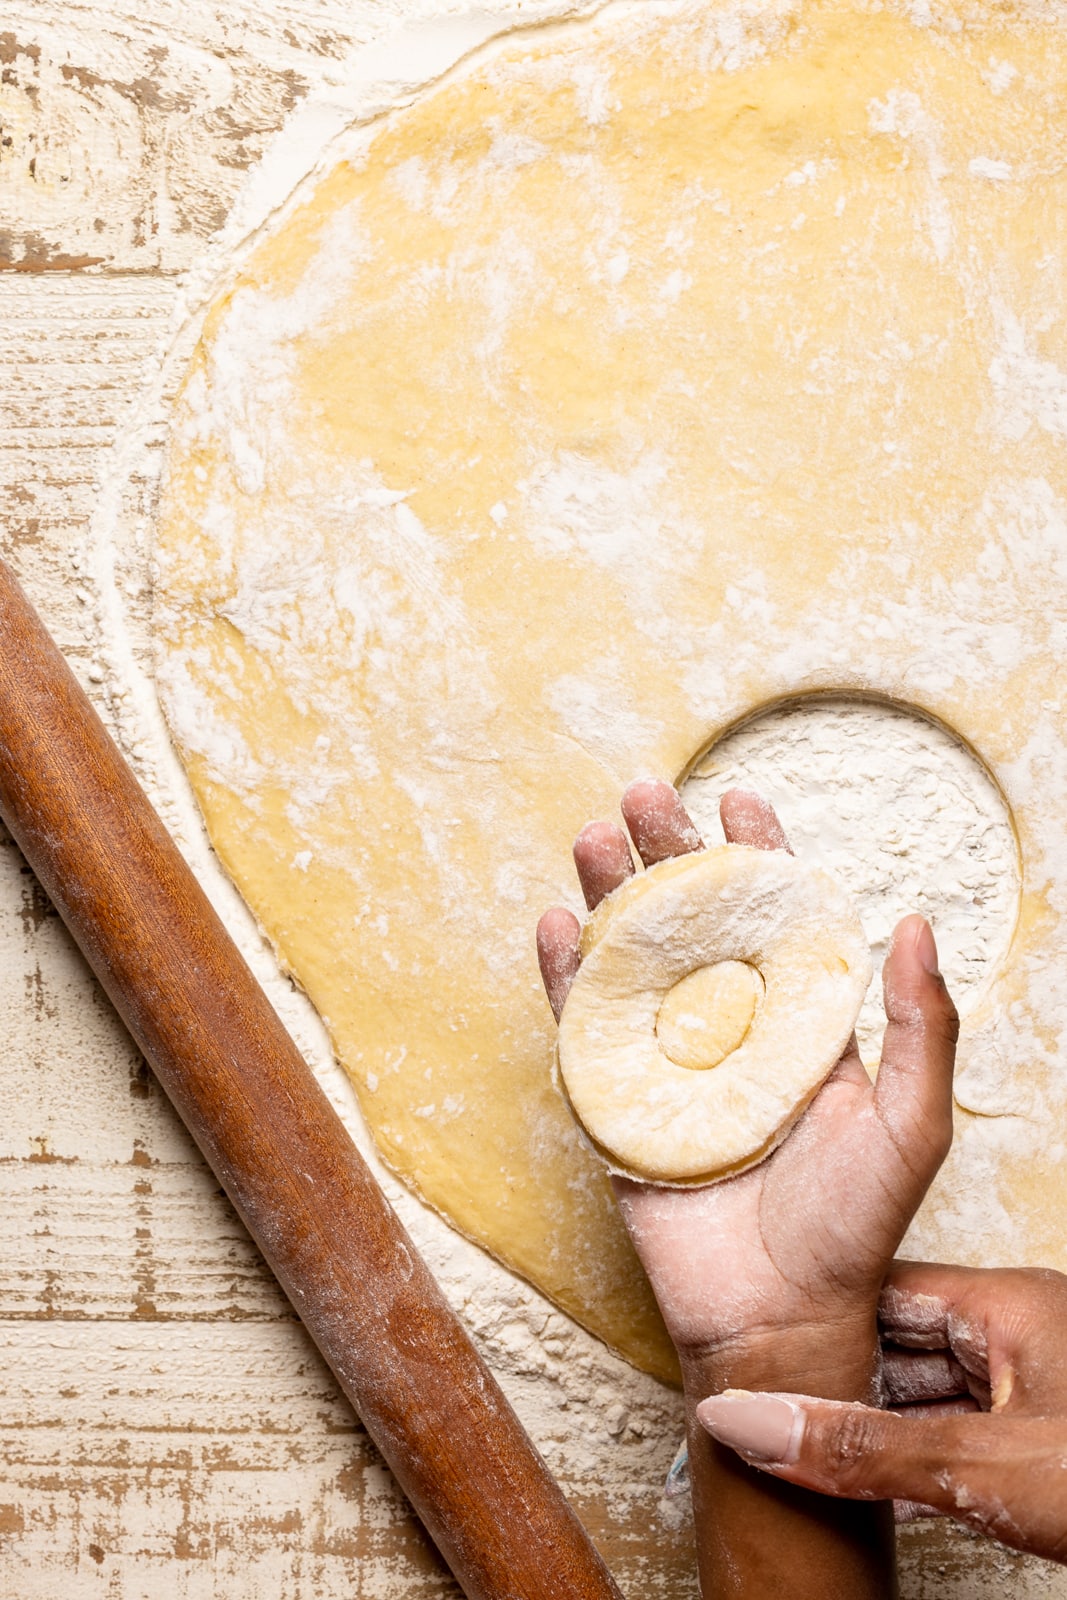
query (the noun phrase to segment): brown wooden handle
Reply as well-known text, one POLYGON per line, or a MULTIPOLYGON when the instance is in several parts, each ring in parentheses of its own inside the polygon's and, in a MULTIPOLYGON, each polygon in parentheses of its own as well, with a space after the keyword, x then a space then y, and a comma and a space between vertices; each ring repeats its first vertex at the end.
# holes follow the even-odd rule
POLYGON ((0 561, 0 812, 392 1470, 468 1596, 479 1600, 618 1600, 619 1592, 569 1506, 171 839, 6 564, 0 561))

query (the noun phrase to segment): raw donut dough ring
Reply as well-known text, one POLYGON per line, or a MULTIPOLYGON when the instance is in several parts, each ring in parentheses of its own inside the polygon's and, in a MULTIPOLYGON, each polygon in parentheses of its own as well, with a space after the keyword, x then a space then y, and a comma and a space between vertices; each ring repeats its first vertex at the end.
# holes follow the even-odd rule
POLYGON ((839 1058, 852 1032, 873 971, 868 946, 850 898, 828 874, 805 866, 787 853, 730 845, 670 860, 631 880, 599 907, 583 937, 583 959, 561 1017, 558 1045, 559 1074, 579 1120, 616 1172, 667 1183, 706 1182, 727 1177, 758 1161, 778 1145, 839 1058), (668 998, 697 971, 744 961, 764 978, 763 1000, 739 1017, 737 1046, 702 1070, 671 1059, 656 1028, 668 998))

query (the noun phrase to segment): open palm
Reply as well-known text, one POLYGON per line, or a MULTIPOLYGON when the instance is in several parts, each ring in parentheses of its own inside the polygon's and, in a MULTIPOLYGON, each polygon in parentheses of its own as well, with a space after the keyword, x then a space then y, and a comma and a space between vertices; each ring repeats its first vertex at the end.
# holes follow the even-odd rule
MULTIPOLYGON (((872 1085, 853 1043, 787 1138, 770 1157, 733 1179, 697 1188, 675 1189, 616 1178, 619 1206, 683 1360, 807 1325, 825 1339, 836 1324, 873 1322, 879 1288, 906 1228, 949 1147, 952 1129, 951 1081, 957 1025, 955 1011, 939 975, 933 938, 923 918, 912 915, 897 928, 883 974, 887 1025, 879 1078, 872 1085)), ((627 789, 621 809, 644 865, 703 847, 672 786, 645 781, 627 789)), ((596 823, 583 830, 575 846, 575 862, 590 910, 635 869, 626 835, 612 824, 596 823)), ((577 918, 558 907, 540 919, 538 942, 546 990, 558 1018, 579 961, 577 918)), ((722 821, 727 840, 767 849, 789 848, 773 810, 757 797, 735 789, 722 799, 722 821)))

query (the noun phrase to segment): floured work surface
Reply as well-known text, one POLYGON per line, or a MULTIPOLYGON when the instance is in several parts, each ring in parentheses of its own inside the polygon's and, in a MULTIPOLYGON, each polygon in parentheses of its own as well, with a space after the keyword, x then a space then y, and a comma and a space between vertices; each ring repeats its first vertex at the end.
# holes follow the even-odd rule
POLYGON ((1059 840, 1066 747, 1057 685, 1067 596, 1063 439, 1067 429, 1063 304, 1067 28, 1051 10, 812 4, 637 9, 509 39, 374 128, 276 224, 211 310, 178 407, 157 544, 159 675, 169 717, 221 857, 327 1023, 385 1158, 432 1204, 641 1366, 667 1374, 671 1356, 602 1177, 550 1081, 551 1023, 536 975, 531 929, 538 910, 572 891, 569 840, 637 774, 682 774, 722 729, 769 700, 813 690, 873 693, 923 707, 971 742, 1002 786, 1019 832, 1024 884, 1014 946, 964 1026, 958 1144, 913 1247, 958 1258, 1061 1261, 1067 1196, 1061 1181, 1063 987, 1056 967, 1067 865, 1059 840))

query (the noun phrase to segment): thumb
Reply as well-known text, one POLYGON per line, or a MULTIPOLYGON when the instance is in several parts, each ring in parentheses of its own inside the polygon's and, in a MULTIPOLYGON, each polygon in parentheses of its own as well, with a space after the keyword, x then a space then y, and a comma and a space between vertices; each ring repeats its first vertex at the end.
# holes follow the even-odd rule
POLYGON ((952 1082, 959 1018, 939 971, 936 946, 930 926, 921 916, 911 915, 897 925, 883 969, 884 1000, 887 1022, 874 1099, 880 1118, 900 1146, 908 1148, 912 1161, 921 1152, 928 1183, 951 1145, 953 1110, 952 1082))
POLYGON ((865 1406, 796 1395, 729 1390, 700 1402, 696 1418, 714 1438, 737 1451, 749 1463, 780 1478, 826 1494, 865 1500, 900 1500, 924 1504, 1017 1548, 1067 1562, 1067 1488, 1062 1481, 1067 1450, 1067 1422, 1048 1418, 1011 1419, 979 1413, 913 1417, 865 1406))

